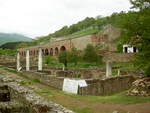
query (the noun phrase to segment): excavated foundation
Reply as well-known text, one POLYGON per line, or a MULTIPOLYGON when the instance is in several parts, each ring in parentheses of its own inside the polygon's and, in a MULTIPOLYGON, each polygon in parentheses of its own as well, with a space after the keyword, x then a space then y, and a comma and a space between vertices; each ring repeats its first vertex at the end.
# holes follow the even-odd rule
POLYGON ((26 103, 23 103, 25 102, 21 99, 17 97, 18 96, 12 93, 12 89, 6 85, 2 84, 0 84, 0 113, 31 113, 32 110, 30 109, 26 103))

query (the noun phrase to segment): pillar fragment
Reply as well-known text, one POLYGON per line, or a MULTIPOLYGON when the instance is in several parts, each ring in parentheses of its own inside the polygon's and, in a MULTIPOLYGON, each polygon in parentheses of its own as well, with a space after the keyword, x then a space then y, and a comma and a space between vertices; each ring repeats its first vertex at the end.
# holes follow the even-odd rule
POLYGON ((21 53, 17 52, 17 71, 20 71, 20 54, 21 53))
POLYGON ((106 77, 110 77, 112 74, 112 62, 111 61, 107 61, 106 64, 106 77))
POLYGON ((27 50, 26 53, 26 71, 29 71, 30 69, 30 59, 29 50, 27 50))
POLYGON ((39 49, 38 62, 38 70, 41 71, 42 71, 42 49, 40 47, 39 49))

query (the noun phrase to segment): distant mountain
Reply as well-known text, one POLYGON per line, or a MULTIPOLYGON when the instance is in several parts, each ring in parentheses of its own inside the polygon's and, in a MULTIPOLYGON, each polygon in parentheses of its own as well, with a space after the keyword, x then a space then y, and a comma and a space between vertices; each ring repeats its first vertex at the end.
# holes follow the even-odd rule
POLYGON ((0 46, 7 43, 14 42, 31 42, 34 40, 30 38, 20 34, 12 33, 0 33, 0 46))
POLYGON ((23 42, 9 42, 7 43, 6 43, 0 46, 0 48, 5 49, 16 49, 16 46, 21 43, 23 42))

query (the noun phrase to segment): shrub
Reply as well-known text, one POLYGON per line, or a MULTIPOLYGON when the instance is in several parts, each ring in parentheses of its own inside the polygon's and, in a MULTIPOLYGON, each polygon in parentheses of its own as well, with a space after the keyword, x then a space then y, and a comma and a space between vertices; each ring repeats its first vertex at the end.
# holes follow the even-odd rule
POLYGON ((61 53, 60 51, 58 58, 60 63, 62 63, 66 66, 64 67, 67 67, 67 62, 68 64, 67 57, 67 51, 62 51, 61 53))
POLYGON ((150 77, 150 62, 147 66, 147 67, 145 71, 146 76, 149 77, 150 77))
POLYGON ((50 57, 49 56, 45 56, 44 58, 44 62, 45 64, 49 64, 50 62, 50 57))
POLYGON ((51 56, 45 56, 44 59, 44 63, 47 64, 53 64, 57 63, 57 62, 56 58, 55 58, 51 56))
POLYGON ((86 48, 84 50, 83 60, 86 62, 91 62, 89 63, 95 62, 99 62, 100 58, 101 58, 97 53, 97 49, 92 46, 94 45, 88 44, 86 48))
POLYGON ((68 55, 67 59, 68 57, 68 62, 73 63, 76 65, 77 65, 78 59, 78 52, 76 48, 72 48, 72 49, 69 53, 68 51, 68 55))

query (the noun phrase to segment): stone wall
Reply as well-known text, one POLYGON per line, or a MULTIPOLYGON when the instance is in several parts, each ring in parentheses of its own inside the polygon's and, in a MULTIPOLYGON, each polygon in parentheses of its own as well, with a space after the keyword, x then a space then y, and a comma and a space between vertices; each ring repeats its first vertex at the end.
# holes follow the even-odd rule
POLYGON ((62 89, 63 83, 64 78, 62 77, 55 77, 55 76, 42 73, 38 72, 30 72, 32 71, 28 72, 24 71, 26 72, 22 72, 22 74, 26 77, 34 79, 36 79, 41 80, 39 81, 45 84, 58 89, 62 89))
MULTIPOLYGON (((74 113, 73 111, 69 110, 58 104, 46 100, 40 96, 36 94, 31 90, 30 89, 19 84, 18 82, 22 80, 20 79, 16 79, 9 77, 6 75, 1 75, 0 78, 0 82, 6 83, 9 88, 9 90, 11 94, 11 98, 15 98, 15 99, 19 100, 20 104, 13 103, 15 104, 12 104, 17 106, 11 106, 11 102, 8 103, 9 107, 9 111, 7 110, 9 112, 6 112, 6 107, 4 112, 3 108, 2 111, 3 109, 2 113, 74 113), (15 108, 21 105, 22 104, 23 104, 22 108, 19 108, 19 110, 14 111, 15 108)), ((0 113, 1 111, 1 102, 0 104, 0 113)), ((6 102, 3 106, 7 105, 7 103, 6 102)))
POLYGON ((101 59, 105 62, 109 60, 113 62, 127 62, 133 59, 133 54, 119 53, 106 53, 108 54, 103 54, 103 59, 101 59))
MULTIPOLYGON (((114 93, 125 90, 130 88, 131 85, 134 80, 135 79, 131 76, 116 76, 118 77, 114 77, 102 79, 85 79, 88 85, 87 87, 79 88, 79 94, 82 95, 105 95, 114 93)), ((27 77, 34 78, 36 78, 40 80, 40 82, 44 83, 45 84, 55 88, 63 90, 62 89, 63 85, 64 77, 55 77, 53 76, 40 73, 30 72, 23 72, 23 75, 27 77)))
POLYGON ((77 75, 80 75, 80 78, 83 79, 88 79, 92 78, 95 79, 100 78, 104 78, 105 76, 105 69, 101 68, 65 68, 64 72, 62 69, 63 68, 58 68, 50 67, 52 68, 48 67, 45 67, 43 70, 43 72, 47 72, 49 74, 56 75, 54 76, 61 77, 76 78, 77 75))
POLYGON ((79 88, 79 94, 82 95, 106 95, 114 93, 121 91, 126 90, 130 88, 132 83, 134 80, 135 79, 131 76, 119 76, 117 77, 113 77, 100 80, 101 79, 97 80, 99 79, 95 80, 86 80, 86 81, 88 85, 87 87, 79 88))

